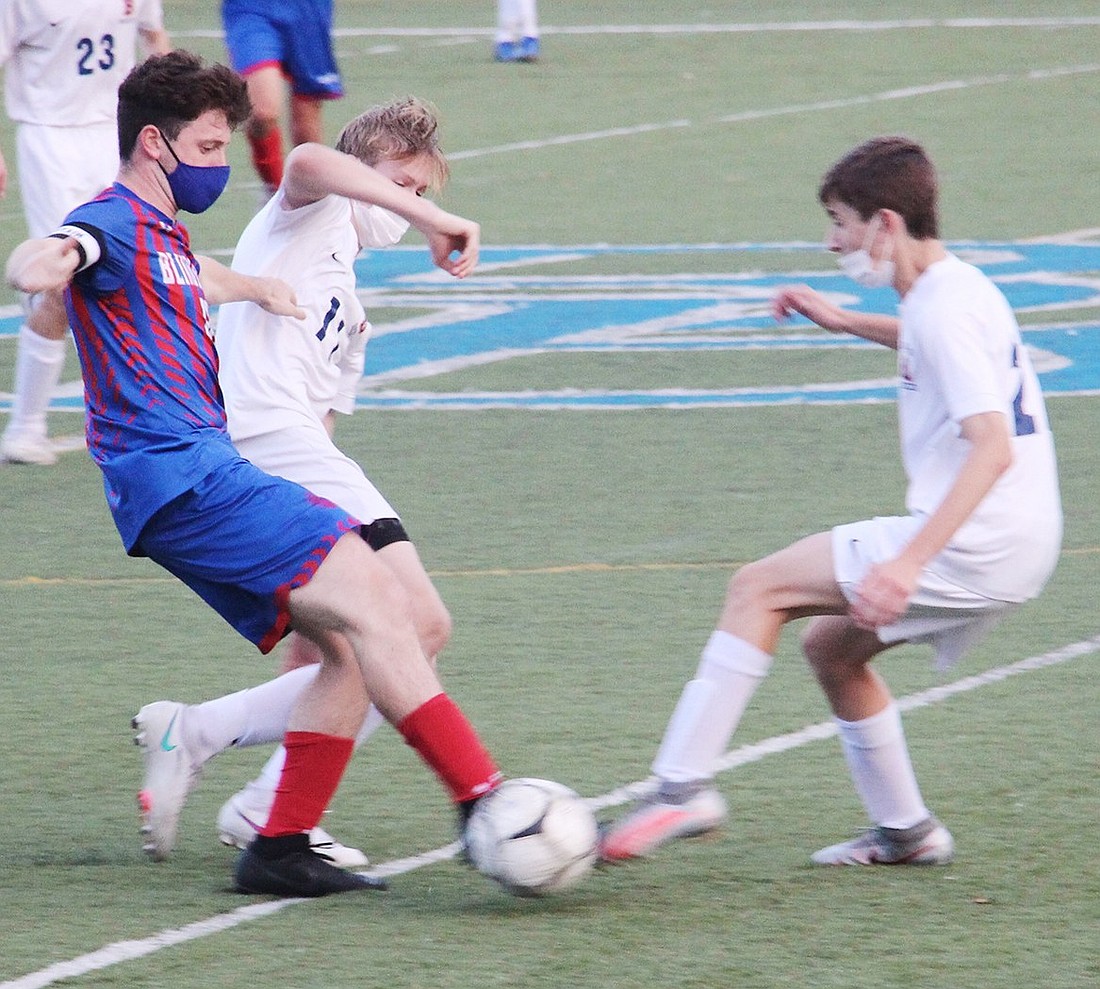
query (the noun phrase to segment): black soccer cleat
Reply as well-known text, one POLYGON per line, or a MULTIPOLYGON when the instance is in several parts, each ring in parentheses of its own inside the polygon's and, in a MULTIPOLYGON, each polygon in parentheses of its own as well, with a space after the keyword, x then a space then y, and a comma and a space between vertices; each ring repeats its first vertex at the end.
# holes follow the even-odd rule
POLYGON ((249 894, 267 894, 284 897, 318 897, 338 893, 387 889, 387 883, 379 878, 349 872, 334 865, 326 858, 310 850, 308 834, 301 834, 273 839, 258 837, 239 855, 235 868, 235 887, 237 892, 249 894))

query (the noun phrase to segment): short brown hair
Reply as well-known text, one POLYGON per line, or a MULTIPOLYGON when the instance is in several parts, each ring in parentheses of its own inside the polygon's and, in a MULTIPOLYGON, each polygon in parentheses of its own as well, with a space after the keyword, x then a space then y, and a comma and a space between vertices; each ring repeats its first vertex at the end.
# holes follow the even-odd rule
POLYGON ((336 142, 336 149, 373 166, 384 160, 399 160, 425 155, 433 160, 433 172, 430 184, 433 189, 440 189, 449 177, 449 166, 439 145, 438 134, 438 119, 435 109, 428 103, 415 97, 408 97, 385 104, 372 107, 352 120, 343 128, 336 142))
POLYGON ((129 160, 142 127, 152 124, 168 138, 175 139, 183 128, 209 110, 223 110, 231 130, 239 127, 251 113, 246 84, 235 72, 221 64, 206 66, 200 57, 188 51, 178 49, 163 55, 150 57, 132 70, 120 86, 118 97, 118 130, 120 158, 129 160))
POLYGON ((908 234, 917 239, 933 239, 939 237, 938 204, 938 183, 934 167, 923 147, 908 138, 897 136, 874 137, 852 149, 831 167, 822 180, 817 196, 823 205, 836 201, 851 207, 866 221, 879 209, 889 209, 898 213, 904 220, 908 234))

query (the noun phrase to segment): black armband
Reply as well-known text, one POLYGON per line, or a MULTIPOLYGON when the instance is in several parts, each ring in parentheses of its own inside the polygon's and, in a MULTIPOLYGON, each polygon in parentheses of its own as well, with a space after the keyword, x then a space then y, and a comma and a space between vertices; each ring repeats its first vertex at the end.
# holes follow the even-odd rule
POLYGON ((377 551, 395 542, 410 541, 407 532, 399 519, 393 518, 382 518, 360 528, 360 535, 373 550, 377 551))

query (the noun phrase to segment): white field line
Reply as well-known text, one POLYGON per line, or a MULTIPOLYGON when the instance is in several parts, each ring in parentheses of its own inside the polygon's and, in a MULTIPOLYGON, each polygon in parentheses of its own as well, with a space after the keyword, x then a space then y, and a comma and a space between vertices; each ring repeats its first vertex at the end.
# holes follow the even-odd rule
MULTIPOLYGON (((0 984, 0 989, 36 989, 146 956, 165 948, 226 931, 239 925, 308 901, 300 898, 251 903, 240 908, 177 928, 167 929, 145 938, 115 942, 98 950, 0 984)), ((1053 651, 992 669, 900 698, 897 703, 903 711, 911 711, 937 704, 956 696, 1020 675, 1053 666, 1100 651, 1099 635, 1067 645, 1053 651)), ((717 763, 719 772, 742 766, 834 736, 837 728, 831 720, 733 750, 717 763)), ((385 863, 366 871, 374 876, 393 876, 452 858, 459 852, 459 842, 454 842, 434 850, 385 863)), ((652 789, 652 779, 635 782, 587 801, 595 811, 627 803, 652 789)))
MULTIPOLYGON (((1021 81, 1037 81, 1100 72, 1100 62, 1052 69, 1035 69, 1019 73, 1004 73, 967 79, 950 80, 884 91, 878 93, 740 112, 699 121, 701 125, 732 124, 796 114, 842 109, 929 95, 1021 81)), ((536 150, 548 147, 693 127, 696 123, 688 119, 675 119, 667 121, 604 129, 541 139, 535 139, 451 153, 447 156, 452 160, 470 159, 518 151, 536 150)))
MULTIPOLYGON (((564 26, 540 25, 540 34, 544 36, 633 35, 749 34, 838 31, 859 32, 937 29, 1043 29, 1100 26, 1100 16, 1080 16, 1075 17, 955 18, 921 18, 882 20, 831 20, 747 23, 706 23, 595 25, 564 26)), ((492 38, 496 29, 487 25, 474 27, 353 27, 334 28, 333 35, 338 38, 376 37, 381 38, 428 38, 461 39, 492 38)), ((224 32, 219 29, 173 30, 173 38, 224 38, 224 32)))
MULTIPOLYGON (((246 905, 230 912, 138 940, 123 941, 1 984, 0 989, 33 989, 140 958, 165 948, 217 933, 306 901, 299 899, 286 899, 246 905)), ((953 19, 864 22, 852 21, 709 25, 643 25, 543 28, 542 34, 670 34, 840 30, 861 31, 942 27, 959 28, 1100 26, 1100 17, 1069 18, 953 19)), ((714 122, 733 123, 788 114, 840 108, 1026 79, 1035 80, 1100 71, 1100 65, 1083 65, 1054 70, 1035 70, 1015 76, 1007 74, 951 81, 857 97, 740 113, 719 118, 714 122)), ((1100 650, 1100 636, 898 700, 903 710, 913 710, 1018 674, 1056 664, 1100 650)), ((720 769, 730 769, 834 735, 836 727, 829 721, 730 752, 721 762, 720 769)), ((451 160, 691 126, 691 121, 676 120, 485 148, 450 154, 451 160)), ((441 37, 492 36, 491 29, 358 29, 337 29, 338 37, 372 36, 441 37)), ((385 863, 370 871, 375 875, 395 875, 454 857, 459 848, 456 842, 433 851, 385 863)), ((589 802, 596 809, 622 804, 647 791, 651 781, 638 781, 589 802)), ((178 37, 222 37, 222 31, 177 32, 178 37)))

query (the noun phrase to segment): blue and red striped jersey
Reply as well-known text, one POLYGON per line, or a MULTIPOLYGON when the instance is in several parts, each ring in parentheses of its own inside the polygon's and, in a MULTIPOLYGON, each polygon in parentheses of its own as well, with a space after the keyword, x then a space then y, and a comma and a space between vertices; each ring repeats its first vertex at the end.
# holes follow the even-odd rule
POLYGON ((87 228, 99 238, 103 255, 94 265, 76 275, 66 293, 66 303, 82 367, 85 391, 87 443, 93 459, 102 470, 108 503, 127 550, 131 550, 145 523, 156 510, 196 484, 219 465, 238 456, 229 439, 209 312, 186 228, 117 183, 94 200, 72 210, 65 222, 87 228))

